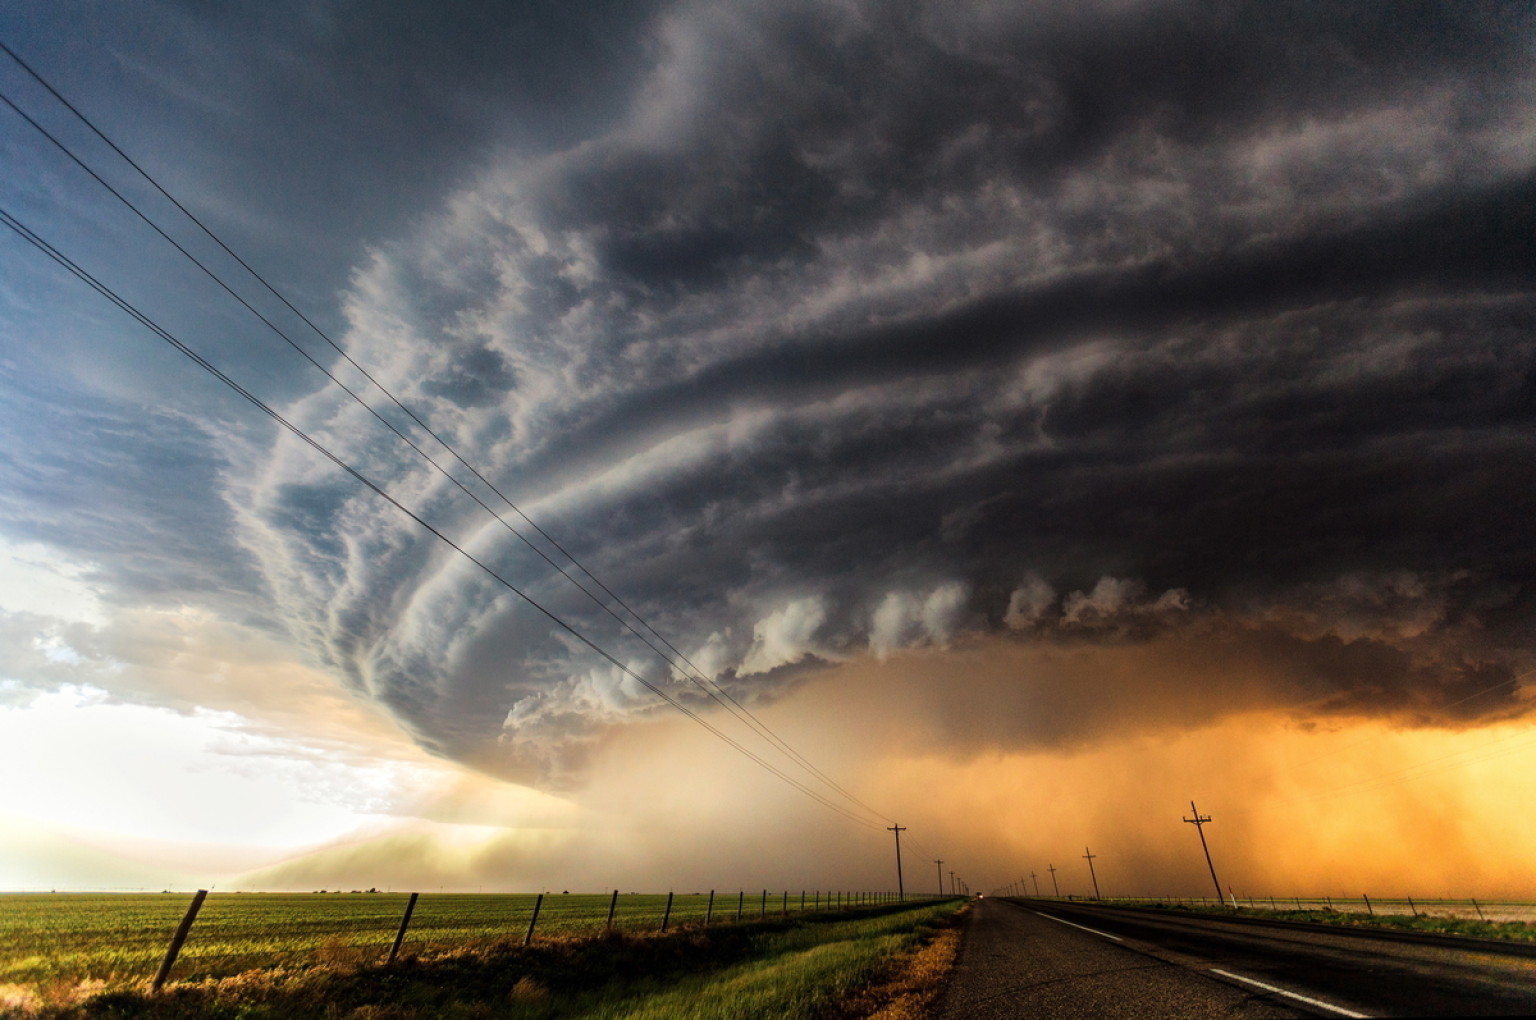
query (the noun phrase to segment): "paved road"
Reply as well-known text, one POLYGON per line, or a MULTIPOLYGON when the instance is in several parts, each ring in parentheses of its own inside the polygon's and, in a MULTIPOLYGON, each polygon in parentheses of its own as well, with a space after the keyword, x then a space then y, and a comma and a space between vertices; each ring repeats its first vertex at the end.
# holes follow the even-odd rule
POLYGON ((1219 1017, 1536 1015, 1536 956, 1519 950, 1396 940, 1371 933, 1238 923, 1218 918, 1172 916, 1056 902, 987 899, 980 901, 969 927, 953 981, 938 1009, 941 1020, 1003 1020, 1013 1018, 1219 1017))

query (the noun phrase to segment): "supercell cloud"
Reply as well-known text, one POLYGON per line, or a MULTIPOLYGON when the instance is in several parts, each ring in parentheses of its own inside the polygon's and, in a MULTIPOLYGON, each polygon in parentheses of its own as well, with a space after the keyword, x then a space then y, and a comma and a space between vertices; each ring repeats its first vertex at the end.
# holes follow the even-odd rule
MULTIPOLYGON (((650 59, 621 116, 563 148, 496 155, 406 234, 374 248, 345 291, 343 345, 695 663, 742 698, 768 698, 853 660, 972 645, 1216 648, 1261 678, 1262 701, 1307 717, 1365 713, 1425 724, 1494 719, 1520 710, 1517 683, 1471 698, 1530 667, 1536 472, 1536 18, 1525 3, 1115 3, 682 5, 659 13, 645 30, 650 59)), ((355 687, 388 707, 426 748, 505 776, 571 783, 605 730, 662 710, 646 690, 294 442, 238 452, 223 481, 236 541, 284 629, 355 687)), ((331 389, 292 402, 292 416, 528 594, 685 700, 690 689, 514 536, 331 389)), ((1030 686, 999 654, 997 682, 1030 686)), ((1016 740, 1049 742, 1049 727, 1026 725, 1016 740)), ((444 457, 486 503, 496 497, 444 457)))

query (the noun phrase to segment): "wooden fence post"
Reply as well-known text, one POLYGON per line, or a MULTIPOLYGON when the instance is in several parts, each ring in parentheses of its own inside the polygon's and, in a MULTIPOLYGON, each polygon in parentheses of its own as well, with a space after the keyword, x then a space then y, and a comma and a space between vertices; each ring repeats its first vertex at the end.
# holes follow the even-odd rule
POLYGON ((1366 894, 1362 894, 1362 898, 1364 901, 1370 915, 1374 917, 1374 910, 1368 897, 1366 894))
POLYGON ((394 941, 388 957, 388 963, 393 964, 396 960, 406 934, 419 894, 413 891, 409 897, 408 902, 394 941))
POLYGON ((668 928, 670 916, 673 904, 674 892, 670 890, 668 896, 665 910, 660 929, 664 933, 668 928))
POLYGON ((742 919, 744 900, 744 890, 740 890, 738 896, 738 904, 736 912, 736 919, 738 922, 742 919))
POLYGON ((619 895, 619 891, 615 887, 610 903, 605 928, 605 934, 611 934, 613 929, 614 918, 619 895))
POLYGON ((539 893, 536 898, 532 914, 523 944, 525 946, 530 945, 532 940, 544 896, 544 893, 539 893))
POLYGON ((788 893, 786 889, 782 896, 781 910, 782 916, 787 917, 789 912, 788 905, 788 893))
POLYGON ((1474 897, 1471 901, 1478 914, 1480 921, 1487 921, 1482 911, 1475 898, 1474 897))
POLYGON ((711 888, 709 895, 706 913, 705 925, 707 926, 711 923, 713 910, 713 906, 715 895, 715 891, 711 888))
POLYGON ((767 891, 765 888, 762 892, 760 908, 760 919, 766 918, 767 891))
POLYGON ((168 977, 181 948, 187 937, 198 913, 207 895, 207 891, 198 889, 187 911, 175 932, 170 943, 165 957, 153 981, 152 992, 158 993, 168 977))

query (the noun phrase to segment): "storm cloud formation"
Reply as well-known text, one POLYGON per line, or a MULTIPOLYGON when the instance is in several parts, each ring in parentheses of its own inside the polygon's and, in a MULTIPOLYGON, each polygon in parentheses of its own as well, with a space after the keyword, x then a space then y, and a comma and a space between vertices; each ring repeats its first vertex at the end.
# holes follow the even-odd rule
MULTIPOLYGON (((677 5, 649 25, 654 62, 616 124, 556 152, 496 158, 408 237, 376 249, 348 288, 344 345, 675 645, 741 697, 767 696, 829 664, 978 640, 1135 648, 1162 641, 1230 650, 1233 663, 1260 664, 1268 702, 1303 714, 1366 713, 1437 724, 1505 717, 1522 706, 1514 678, 1530 664, 1536 473, 1536 19, 1527 3, 1106 3, 677 5)), ((502 775, 565 782, 603 729, 658 710, 655 698, 510 593, 293 442, 240 456, 226 483, 241 542, 290 633, 399 718, 425 747, 502 775)), ((508 533, 331 389, 301 399, 287 411, 506 577, 646 675, 668 683, 668 669, 508 533)))

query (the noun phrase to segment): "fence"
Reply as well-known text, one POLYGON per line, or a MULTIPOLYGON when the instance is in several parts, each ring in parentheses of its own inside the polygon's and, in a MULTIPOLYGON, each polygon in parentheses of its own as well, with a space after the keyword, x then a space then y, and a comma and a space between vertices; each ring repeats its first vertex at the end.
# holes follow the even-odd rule
POLYGON ((659 932, 682 925, 724 924, 798 914, 867 909, 895 903, 896 894, 840 891, 736 890, 685 894, 571 894, 225 893, 188 898, 175 894, 15 894, 0 896, 0 985, 96 980, 123 983, 222 976, 260 968, 379 963, 401 956, 483 949, 498 943, 595 937, 608 932, 659 932), (172 945, 184 924, 184 942, 172 945))
MULTIPOLYGON (((1246 909, 1279 913, 1303 911, 1371 914, 1393 916, 1430 916, 1496 922, 1515 922, 1536 923, 1536 901, 1521 901, 1404 897, 1387 898, 1362 894, 1358 896, 1315 897, 1236 895, 1235 904, 1246 909)), ((1191 906, 1207 909, 1233 905, 1233 898, 1219 901, 1213 897, 1165 897, 1112 897, 1097 901, 1110 904, 1191 906)), ((1079 900, 1092 901, 1090 897, 1074 897, 1079 900)))

